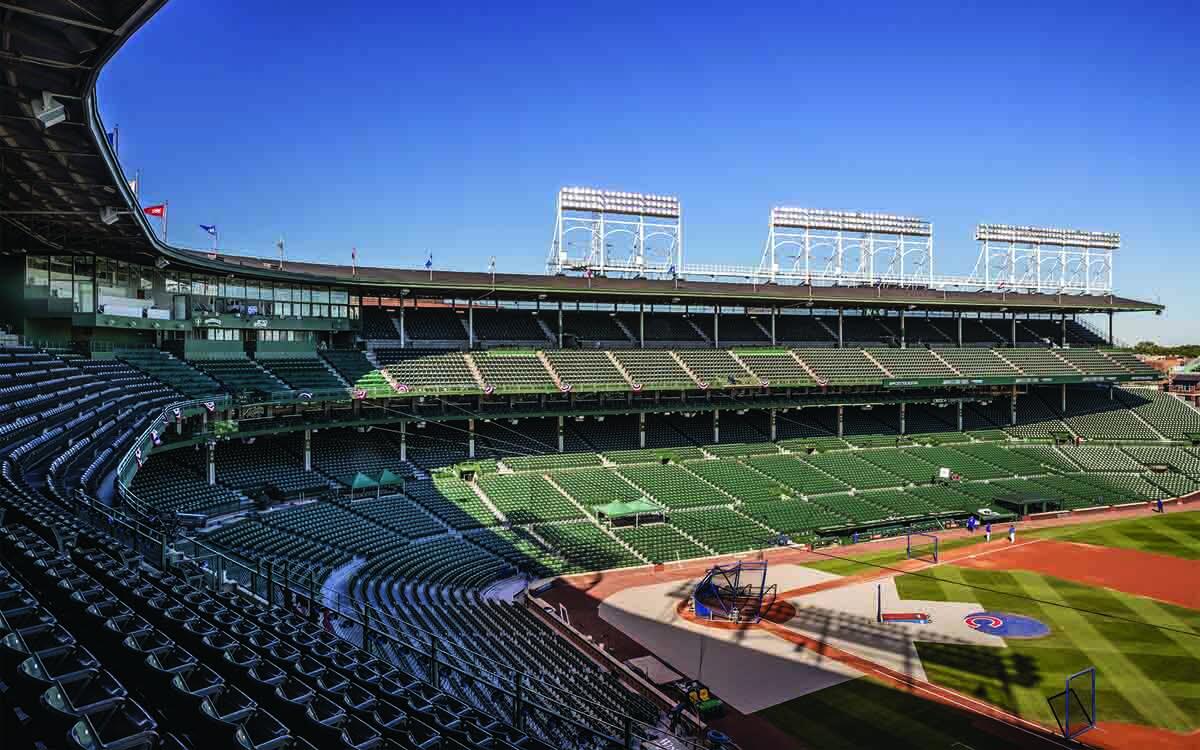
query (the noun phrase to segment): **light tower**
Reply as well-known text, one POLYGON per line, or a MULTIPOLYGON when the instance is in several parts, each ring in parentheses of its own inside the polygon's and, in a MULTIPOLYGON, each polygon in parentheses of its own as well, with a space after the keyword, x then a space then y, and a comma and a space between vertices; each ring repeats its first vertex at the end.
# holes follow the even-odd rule
POLYGON ((981 246, 973 277, 976 284, 989 291, 1018 291, 1061 294, 1110 295, 1113 290, 1113 253, 1120 248, 1120 233, 994 224, 979 224, 974 236, 981 246))
POLYGON ((777 283, 794 283, 824 285, 865 285, 932 286, 934 282, 932 224, 924 219, 887 214, 824 210, 788 207, 775 207, 771 209, 767 240, 757 274, 759 279, 777 283))
POLYGON ((565 186, 559 191, 556 204, 556 220, 547 266, 548 274, 562 274, 573 272, 593 275, 652 276, 669 276, 682 274, 683 256, 681 212, 679 198, 672 196, 565 186))

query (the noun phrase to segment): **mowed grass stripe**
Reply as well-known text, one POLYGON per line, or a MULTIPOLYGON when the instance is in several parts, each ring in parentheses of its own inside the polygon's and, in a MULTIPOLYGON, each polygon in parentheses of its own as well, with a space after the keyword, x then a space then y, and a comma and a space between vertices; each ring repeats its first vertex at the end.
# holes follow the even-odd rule
MULTIPOLYGON (((1123 651, 1120 647, 1100 633, 1084 615, 1069 608, 1059 607, 1055 617, 1063 635, 1073 642, 1090 663, 1078 664, 1079 669, 1094 665, 1100 674, 1105 675, 1104 690, 1122 693, 1125 700, 1142 719, 1138 723, 1151 724, 1158 718, 1169 728, 1182 730, 1190 728, 1190 721, 1169 698, 1123 651), (1154 707, 1157 711, 1142 710, 1154 707)), ((1017 582, 1030 595, 1051 602, 1068 603, 1068 599, 1060 594, 1059 590, 1040 576, 1021 576, 1017 582)))
POLYGON ((880 745, 880 738, 886 733, 888 750, 926 750, 952 747, 959 742, 977 750, 998 750, 1011 748, 1011 742, 996 738, 976 728, 974 715, 879 683, 866 676, 765 709, 757 714, 791 735, 799 738, 805 746, 825 750, 859 750, 880 745))
POLYGON ((1006 649, 918 642, 918 651, 931 681, 990 701, 1018 714, 1053 726, 1054 719, 1045 699, 1061 690, 1065 676, 1091 664, 1097 666, 1101 719, 1147 724, 1185 731, 1200 725, 1200 706, 1191 687, 1179 692, 1172 687, 1193 684, 1200 667, 1196 654, 1200 641, 1189 633, 1200 633, 1200 613, 1119 592, 1093 588, 1024 571, 992 571, 944 566, 922 574, 898 576, 897 586, 903 598, 979 602, 982 609, 1026 615, 1047 623, 1053 630, 1049 637, 1032 640, 1008 639, 1006 649), (1136 620, 1148 620, 1178 630, 1172 633, 1136 620), (1072 607, 1112 613, 1115 618, 1080 611, 1072 607))
POLYGON ((1096 545, 1131 549, 1168 555, 1189 559, 1200 559, 1200 510, 1159 514, 1149 514, 1145 517, 1077 526, 1063 526, 1032 530, 1031 535, 1040 538, 1050 538, 1096 545))

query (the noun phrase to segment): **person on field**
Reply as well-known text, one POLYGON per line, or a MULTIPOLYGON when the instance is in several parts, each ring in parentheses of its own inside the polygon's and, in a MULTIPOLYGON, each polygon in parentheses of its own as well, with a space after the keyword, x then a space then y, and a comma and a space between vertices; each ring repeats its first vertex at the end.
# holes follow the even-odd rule
POLYGON ((1015 524, 1011 524, 1008 533, 1008 539, 1010 544, 1015 543, 1015 532, 1016 534, 1015 524))
POLYGON ((1163 500, 1160 497, 1157 501, 1157 512, 1164 513, 1165 511, 1163 500))
POLYGON ((988 522, 985 527, 985 541, 990 542, 992 527, 990 522, 988 522))
POLYGON ((976 526, 976 520, 974 515, 971 515, 967 520, 967 524, 968 532, 973 534, 976 526))

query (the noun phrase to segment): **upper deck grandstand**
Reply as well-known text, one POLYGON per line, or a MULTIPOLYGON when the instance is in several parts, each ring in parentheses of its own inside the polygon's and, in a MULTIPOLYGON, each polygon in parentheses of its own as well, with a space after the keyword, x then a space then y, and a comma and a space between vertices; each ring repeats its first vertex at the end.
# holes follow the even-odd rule
MULTIPOLYGON (((879 215, 773 209, 762 263, 742 268, 685 264, 676 201, 653 195, 602 205, 586 202, 599 191, 560 192, 548 273, 516 274, 345 266, 177 248, 158 239, 130 188, 97 114, 95 83, 102 66, 163 2, 93 1, 1 3, 0 184, 0 324, 0 455, 4 457, 0 502, 0 621, 4 652, 0 709, 15 715, 18 741, 85 747, 691 747, 663 729, 677 694, 658 686, 525 597, 525 585, 560 576, 953 528, 972 515, 1014 520, 1035 510, 1088 511, 1176 498, 1200 491, 1200 411, 1155 386, 1158 374, 1112 341, 1113 315, 1162 312, 1159 304, 1121 297, 1111 289, 1115 235, 980 225, 980 277, 937 276, 925 222, 879 215), (582 227, 601 243, 620 220, 666 227, 667 246, 622 254, 568 249, 566 232, 582 227), (1058 282, 1015 260, 1035 248, 1059 256, 1058 282), (776 253, 798 231, 805 263, 782 269, 776 253), (837 232, 836 264, 822 266, 820 237, 837 232), (993 274, 1001 245, 1012 261, 993 274), (52 688, 68 710, 39 697, 52 688), (102 692, 103 706, 77 707, 102 692)), ((754 727, 738 714, 724 729, 754 727)))

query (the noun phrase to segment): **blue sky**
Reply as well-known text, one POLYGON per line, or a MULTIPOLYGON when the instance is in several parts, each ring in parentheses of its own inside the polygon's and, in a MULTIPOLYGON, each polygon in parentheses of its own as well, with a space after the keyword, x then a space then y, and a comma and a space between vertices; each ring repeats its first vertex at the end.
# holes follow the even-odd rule
POLYGON ((173 0, 109 63, 99 86, 104 122, 120 126, 120 157, 127 172, 142 170, 143 203, 170 200, 171 241, 207 247, 198 223, 218 224, 225 248, 268 255, 282 233, 292 258, 346 262, 354 245, 363 264, 419 267, 431 250, 439 267, 482 271, 496 254, 500 271, 541 271, 553 228, 554 195, 562 184, 677 194, 684 205, 686 261, 756 263, 764 241, 769 207, 780 204, 918 215, 934 221, 938 272, 968 273, 978 252, 970 234, 978 221, 1121 231, 1124 242, 1115 266, 1118 293, 1164 302, 1168 315, 1118 317, 1117 336, 1177 343, 1200 341, 1200 279, 1193 239, 1200 236, 1200 51, 1200 11, 1183 3, 1027 5, 822 3, 720 6, 609 3, 600 12, 566 3, 420 5, 349 0, 339 4, 173 0))

